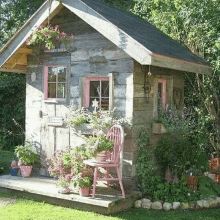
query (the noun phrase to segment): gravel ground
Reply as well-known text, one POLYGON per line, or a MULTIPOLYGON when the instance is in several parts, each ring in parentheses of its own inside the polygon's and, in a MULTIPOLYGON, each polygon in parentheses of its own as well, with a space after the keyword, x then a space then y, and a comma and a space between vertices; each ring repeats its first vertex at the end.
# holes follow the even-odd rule
POLYGON ((17 201, 16 200, 11 198, 0 198, 0 208, 1 208, 8 205, 13 204, 17 201))

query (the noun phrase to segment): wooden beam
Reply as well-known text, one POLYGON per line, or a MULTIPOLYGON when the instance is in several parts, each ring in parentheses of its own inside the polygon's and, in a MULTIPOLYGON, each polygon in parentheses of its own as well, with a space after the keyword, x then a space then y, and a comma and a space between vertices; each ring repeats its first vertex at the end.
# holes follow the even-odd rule
POLYGON ((27 48, 23 47, 21 47, 21 49, 20 47, 16 53, 20 53, 31 54, 32 53, 32 49, 27 48))
POLYGON ((0 73, 3 72, 19 73, 26 74, 27 73, 27 69, 8 69, 3 67, 1 68, 0 69, 0 73))

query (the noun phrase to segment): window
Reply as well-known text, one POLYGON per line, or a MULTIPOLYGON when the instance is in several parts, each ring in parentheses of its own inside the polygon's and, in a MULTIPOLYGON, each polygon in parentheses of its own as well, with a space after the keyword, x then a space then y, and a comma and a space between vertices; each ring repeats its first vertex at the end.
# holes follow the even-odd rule
POLYGON ((44 95, 45 99, 65 99, 66 97, 66 67, 64 66, 45 66, 44 69, 44 78, 45 76, 44 85, 44 95))
POLYGON ((167 93, 166 95, 166 80, 164 79, 158 79, 158 108, 159 106, 162 107, 164 110, 166 106, 167 93))
POLYGON ((167 82, 169 82, 165 79, 159 79, 155 78, 154 85, 154 95, 153 114, 155 119, 159 119, 161 115, 161 110, 166 108, 167 100, 167 82))
POLYGON ((103 110, 109 110, 109 77, 87 77, 85 81, 85 107, 89 107, 92 106, 92 101, 94 101, 96 99, 98 102, 99 108, 101 108, 103 110))

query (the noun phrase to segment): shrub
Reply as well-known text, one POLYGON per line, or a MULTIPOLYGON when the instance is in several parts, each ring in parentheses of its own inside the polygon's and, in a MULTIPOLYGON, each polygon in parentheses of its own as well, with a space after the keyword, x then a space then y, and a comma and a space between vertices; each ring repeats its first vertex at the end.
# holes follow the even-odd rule
POLYGON ((150 196, 153 196, 155 190, 155 186, 161 183, 162 179, 159 175, 155 175, 153 168, 153 160, 152 162, 153 156, 153 152, 151 148, 149 146, 150 139, 149 138, 149 134, 144 130, 146 129, 142 128, 136 141, 138 150, 138 155, 136 163, 136 167, 138 179, 138 186, 141 190, 141 191, 150 196))
POLYGON ((159 141, 155 150, 155 155, 162 172, 163 172, 164 175, 166 168, 167 170, 168 166, 173 174, 177 173, 179 176, 184 175, 187 170, 192 169, 196 169, 201 171, 204 172, 208 170, 208 159, 206 154, 204 150, 198 146, 194 145, 189 139, 189 138, 184 136, 180 134, 177 134, 173 133, 175 134, 164 135, 159 141))
POLYGON ((211 179, 209 177, 205 176, 200 176, 199 179, 198 185, 198 189, 200 193, 202 198, 206 198, 220 196, 220 186, 211 179))
POLYGON ((155 190, 153 196, 154 199, 159 199, 168 202, 173 202, 177 201, 182 202, 189 201, 193 201, 200 197, 198 192, 190 192, 189 188, 186 185, 186 180, 183 176, 179 181, 178 183, 172 184, 174 183, 164 182, 159 184, 155 186, 155 190))

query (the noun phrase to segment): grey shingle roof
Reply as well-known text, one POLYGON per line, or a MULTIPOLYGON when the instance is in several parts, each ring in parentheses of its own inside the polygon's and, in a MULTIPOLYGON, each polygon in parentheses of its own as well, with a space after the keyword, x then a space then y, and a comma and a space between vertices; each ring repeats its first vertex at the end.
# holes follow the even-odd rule
POLYGON ((135 16, 130 13, 123 11, 115 7, 98 0, 80 0, 83 2, 108 20, 116 26, 125 32, 144 46, 152 52, 158 54, 166 56, 173 58, 196 63, 200 64, 209 65, 208 62, 205 61, 192 53, 188 48, 183 46, 163 33, 148 22, 141 19, 135 16))

